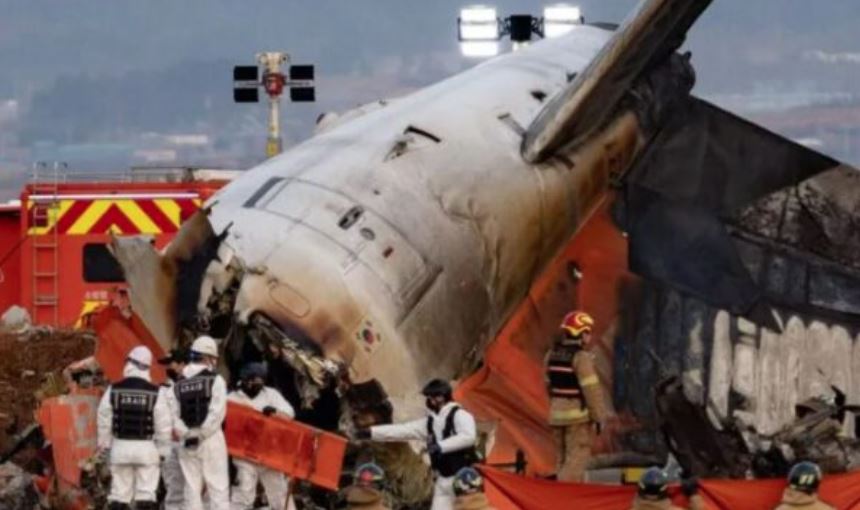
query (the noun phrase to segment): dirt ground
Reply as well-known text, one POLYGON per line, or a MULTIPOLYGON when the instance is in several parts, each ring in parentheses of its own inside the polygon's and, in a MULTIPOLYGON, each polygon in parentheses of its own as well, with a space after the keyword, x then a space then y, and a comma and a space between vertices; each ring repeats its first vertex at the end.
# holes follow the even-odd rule
POLYGON ((94 337, 90 334, 73 331, 36 331, 26 337, 0 333, 0 452, 5 451, 9 446, 10 439, 17 433, 35 421, 33 412, 36 405, 35 393, 50 374, 60 376, 62 369, 72 362, 92 355, 94 348, 94 337))

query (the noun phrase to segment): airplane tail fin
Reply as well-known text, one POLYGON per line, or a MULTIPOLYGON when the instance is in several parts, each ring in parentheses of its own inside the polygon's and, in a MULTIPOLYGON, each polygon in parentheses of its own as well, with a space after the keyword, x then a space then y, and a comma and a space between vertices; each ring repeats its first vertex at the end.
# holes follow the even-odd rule
POLYGON ((686 33, 712 0, 644 0, 625 21, 589 66, 570 83, 567 88, 554 97, 533 121, 523 140, 522 153, 526 160, 533 163, 540 162, 560 148, 581 143, 597 130, 604 126, 635 80, 651 67, 663 61, 683 43, 686 33))

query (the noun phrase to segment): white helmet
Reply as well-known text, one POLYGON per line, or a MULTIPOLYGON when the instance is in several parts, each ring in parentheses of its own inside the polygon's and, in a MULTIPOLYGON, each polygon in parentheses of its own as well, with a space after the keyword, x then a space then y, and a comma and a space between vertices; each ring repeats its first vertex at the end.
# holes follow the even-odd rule
POLYGON ((216 358, 219 356, 217 343, 211 336, 204 335, 197 338, 192 344, 191 351, 202 355, 211 356, 216 358))
POLYGON ((152 354, 149 348, 142 346, 137 346, 130 351, 127 357, 127 359, 135 362, 148 368, 151 366, 152 360, 152 354))

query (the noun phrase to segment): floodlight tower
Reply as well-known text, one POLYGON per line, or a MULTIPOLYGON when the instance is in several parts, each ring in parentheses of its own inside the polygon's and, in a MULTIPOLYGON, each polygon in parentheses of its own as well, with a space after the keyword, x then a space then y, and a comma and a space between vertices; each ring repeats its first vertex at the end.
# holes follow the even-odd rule
POLYGON ((470 6, 462 9, 458 21, 458 37, 463 55, 469 57, 491 57, 499 54, 499 43, 503 36, 509 36, 514 51, 527 46, 535 35, 548 38, 559 37, 573 30, 575 26, 585 23, 580 8, 566 4, 557 4, 544 7, 543 17, 539 17, 528 14, 517 14, 502 18, 498 17, 494 7, 481 5, 470 6))
POLYGON ((263 71, 261 79, 258 66, 234 66, 234 101, 238 103, 259 102, 258 88, 262 87, 269 98, 269 114, 266 156, 270 158, 282 152, 282 141, 280 125, 280 99, 285 87, 289 88, 291 102, 315 102, 314 73, 314 65, 293 65, 289 67, 289 76, 281 71, 282 66, 290 61, 288 53, 272 51, 258 53, 255 58, 263 71))

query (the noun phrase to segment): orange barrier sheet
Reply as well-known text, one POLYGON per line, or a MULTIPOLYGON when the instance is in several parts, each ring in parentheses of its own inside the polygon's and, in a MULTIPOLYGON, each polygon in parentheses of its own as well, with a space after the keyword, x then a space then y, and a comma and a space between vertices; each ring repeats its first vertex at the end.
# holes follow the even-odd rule
MULTIPOLYGON (((619 289, 630 283, 632 277, 627 273, 627 241, 611 220, 612 195, 604 198, 578 232, 535 281, 527 297, 508 320, 493 342, 486 348, 482 368, 458 384, 455 397, 480 420, 498 423, 493 451, 489 455, 488 461, 492 463, 509 462, 520 449, 527 455, 529 471, 538 474, 549 474, 555 471, 555 445, 551 429, 547 424, 549 405, 544 376, 543 358, 564 314, 576 308, 588 311, 596 321, 594 352, 598 355, 597 370, 606 390, 612 389, 613 331, 612 326, 619 313, 618 304, 619 289), (576 284, 570 280, 571 264, 576 264, 582 274, 576 284)), ((607 423, 607 433, 601 435, 594 453, 602 453, 615 450, 614 435, 623 425, 623 419, 607 423)))
MULTIPOLYGON (((572 508, 579 510, 629 510, 635 494, 635 486, 622 486, 562 483, 520 476, 493 468, 481 467, 485 480, 488 498, 497 510, 568 510, 572 508)), ((782 480, 702 480, 700 484, 700 492, 708 510, 773 510, 779 503, 786 483, 782 480)), ((860 470, 846 474, 827 476, 823 482, 820 492, 821 499, 839 510, 860 510, 860 470)), ((687 508, 686 498, 680 494, 679 487, 671 487, 674 504, 687 508)))
MULTIPOLYGON (((92 318, 92 326, 98 336, 95 357, 108 380, 114 382, 121 380, 126 358, 130 350, 140 345, 148 346, 155 360, 164 356, 164 350, 152 336, 137 316, 124 317, 118 308, 111 306, 101 308, 95 312, 92 318)), ((157 384, 165 380, 166 374, 163 366, 153 362, 151 369, 152 381, 157 384)))
POLYGON ((43 400, 37 412, 37 418, 45 437, 51 441, 56 474, 60 481, 70 486, 80 486, 80 463, 92 456, 96 449, 96 422, 95 418, 100 397, 93 395, 66 395, 43 400))
POLYGON ((322 431, 298 422, 278 417, 267 417, 252 408, 229 401, 225 426, 225 434, 230 455, 257 463, 282 472, 289 476, 309 481, 319 486, 333 490, 338 489, 347 442, 343 437, 322 431))

